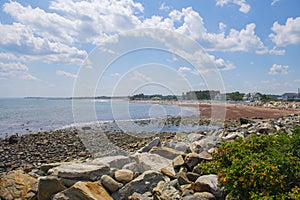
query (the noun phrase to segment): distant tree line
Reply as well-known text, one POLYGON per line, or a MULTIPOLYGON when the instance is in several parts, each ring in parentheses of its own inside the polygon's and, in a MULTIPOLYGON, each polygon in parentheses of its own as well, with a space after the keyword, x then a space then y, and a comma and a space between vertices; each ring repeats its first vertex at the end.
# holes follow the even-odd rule
POLYGON ((183 101, 184 100, 206 100, 215 99, 217 95, 220 95, 220 91, 208 90, 201 91, 201 90, 199 91, 190 91, 182 94, 183 101))
POLYGON ((131 101, 132 100, 177 100, 177 96, 175 95, 166 95, 156 94, 150 95, 146 95, 142 93, 138 94, 136 94, 132 96, 129 97, 131 101))
POLYGON ((245 94, 246 93, 241 93, 237 91, 236 92, 226 93, 227 100, 240 101, 242 101, 245 94))
MULTIPOLYGON (((224 94, 220 93, 220 91, 212 90, 201 90, 197 91, 189 91, 185 93, 182 93, 181 99, 184 100, 222 100, 241 101, 245 100, 245 96, 250 96, 250 93, 241 93, 237 91, 224 94)), ((156 94, 148 95, 141 93, 140 94, 136 94, 132 96, 128 96, 130 100, 177 100, 179 96, 173 95, 166 95, 156 94)), ((260 101, 267 102, 265 101, 277 100, 279 96, 277 95, 273 95, 257 93, 251 93, 252 95, 254 94, 259 97, 260 101)))

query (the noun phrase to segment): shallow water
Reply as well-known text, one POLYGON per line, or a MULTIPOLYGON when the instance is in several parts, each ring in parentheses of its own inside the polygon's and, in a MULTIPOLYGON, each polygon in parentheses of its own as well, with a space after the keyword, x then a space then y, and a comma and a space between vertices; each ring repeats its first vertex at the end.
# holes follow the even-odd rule
MULTIPOLYGON (((91 100, 84 99, 80 100, 74 100, 74 102, 70 99, 32 99, 14 98, 12 99, 0 99, 0 137, 3 138, 12 134, 18 133, 19 135, 37 132, 40 131, 47 131, 57 129, 68 126, 75 123, 80 123, 81 124, 86 123, 95 124, 95 121, 103 122, 116 120, 117 122, 122 120, 129 121, 137 119, 142 119, 185 116, 194 116, 198 114, 197 110, 194 108, 180 107, 176 105, 163 105, 140 103, 130 103, 126 101, 91 100)), ((174 126, 163 126, 159 125, 159 128, 163 127, 162 131, 178 131, 178 127, 174 126)), ((150 126, 146 127, 146 129, 141 131, 149 131, 150 126)), ((187 126, 186 129, 194 129, 194 127, 187 126)), ((128 124, 124 126, 130 127, 131 123, 128 124)), ((139 131, 141 127, 142 126, 138 126, 139 131)))

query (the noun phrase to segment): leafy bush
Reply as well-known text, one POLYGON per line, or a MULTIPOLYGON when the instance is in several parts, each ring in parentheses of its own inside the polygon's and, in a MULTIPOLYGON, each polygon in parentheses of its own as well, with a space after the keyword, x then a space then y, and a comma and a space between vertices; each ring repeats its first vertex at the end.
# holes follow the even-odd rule
POLYGON ((300 128, 299 126, 292 129, 293 134, 289 135, 283 133, 278 135, 263 135, 259 136, 255 135, 251 135, 246 139, 237 139, 233 142, 227 143, 223 143, 215 153, 213 161, 209 161, 203 162, 198 165, 199 171, 203 174, 214 173, 218 174, 220 187, 224 187, 224 192, 228 194, 227 198, 242 199, 300 199, 300 128))

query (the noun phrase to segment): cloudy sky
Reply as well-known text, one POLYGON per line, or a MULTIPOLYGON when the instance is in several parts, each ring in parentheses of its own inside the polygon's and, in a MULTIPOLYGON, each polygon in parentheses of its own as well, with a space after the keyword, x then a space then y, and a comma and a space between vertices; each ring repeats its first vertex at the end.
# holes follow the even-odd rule
MULTIPOLYGON (((126 32, 146 28, 156 28, 172 31, 199 43, 213 64, 219 72, 225 91, 257 92, 279 94, 286 92, 296 92, 300 84, 300 0, 161 0, 157 1, 141 0, 92 0, 88 1, 74 0, 60 0, 40 1, 32 0, 18 1, 1 1, 0 22, 0 97, 45 96, 72 96, 77 79, 84 76, 81 71, 84 62, 89 63, 87 57, 91 55, 94 49, 126 32)), ((98 78, 95 95, 111 95, 110 91, 116 88, 120 88, 114 95, 126 95, 127 91, 120 92, 122 88, 135 87, 129 93, 141 92, 152 93, 181 93, 191 88, 197 90, 210 89, 205 78, 205 70, 201 71, 178 55, 167 52, 145 50, 131 53, 115 61, 104 73, 96 74, 98 78), (188 83, 188 87, 181 83, 179 79, 175 81, 172 77, 180 77, 188 83), (165 83, 159 84, 163 80, 174 83, 172 87, 165 83), (155 79, 159 74, 162 79, 155 79)))

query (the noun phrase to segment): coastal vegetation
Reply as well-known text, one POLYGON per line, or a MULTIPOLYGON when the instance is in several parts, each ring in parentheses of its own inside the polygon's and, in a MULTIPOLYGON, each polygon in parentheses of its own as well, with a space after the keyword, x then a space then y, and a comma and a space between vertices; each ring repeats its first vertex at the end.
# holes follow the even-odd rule
POLYGON ((168 95, 154 94, 148 95, 141 93, 140 94, 136 94, 132 96, 129 97, 130 100, 167 100, 165 101, 173 100, 177 100, 177 96, 175 95, 168 95))
POLYGON ((239 138, 232 142, 223 143, 213 156, 215 160, 203 162, 198 165, 199 171, 204 174, 214 173, 218 174, 219 182, 219 187, 223 187, 226 194, 230 197, 241 199, 299 199, 300 195, 300 125, 291 129, 291 134, 282 133, 277 135, 273 134, 269 135, 252 135, 246 139, 239 138))

